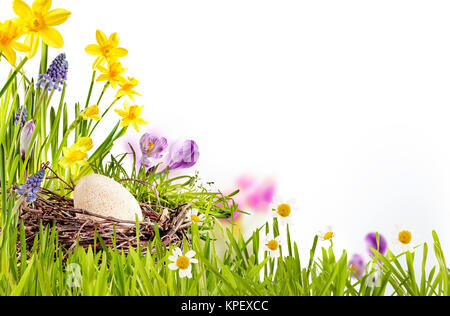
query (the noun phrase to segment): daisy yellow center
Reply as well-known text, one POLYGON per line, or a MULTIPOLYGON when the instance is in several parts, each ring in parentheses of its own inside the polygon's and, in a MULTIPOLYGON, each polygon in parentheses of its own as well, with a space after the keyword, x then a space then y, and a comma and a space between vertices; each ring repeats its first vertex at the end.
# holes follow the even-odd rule
POLYGON ((276 240, 272 240, 268 242, 268 246, 267 244, 269 250, 273 251, 277 250, 279 245, 277 241, 276 240))
POLYGON ((412 239, 412 235, 411 232, 407 231, 401 231, 398 236, 398 239, 402 244, 406 245, 410 243, 412 239))
POLYGON ((148 147, 147 154, 151 154, 150 153, 154 148, 155 147, 154 143, 150 141, 147 145, 148 147))
POLYGON ((333 238, 334 234, 333 232, 328 232, 324 235, 323 239, 324 237, 324 240, 331 240, 333 238))
POLYGON ((278 206, 277 213, 282 217, 287 217, 289 216, 291 212, 291 209, 290 205, 286 204, 282 204, 278 206))
POLYGON ((196 223, 199 223, 200 221, 200 220, 199 216, 192 214, 191 217, 192 221, 196 223))
POLYGON ((177 260, 176 264, 178 268, 182 270, 186 270, 189 266, 190 262, 189 258, 188 258, 185 256, 180 256, 177 260))

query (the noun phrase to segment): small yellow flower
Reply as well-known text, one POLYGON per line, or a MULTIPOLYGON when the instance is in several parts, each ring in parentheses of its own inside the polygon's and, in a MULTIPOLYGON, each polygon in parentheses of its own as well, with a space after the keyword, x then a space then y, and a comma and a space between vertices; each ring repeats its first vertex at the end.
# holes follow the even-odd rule
POLYGON ((82 116, 84 120, 92 119, 93 120, 99 121, 103 118, 99 115, 99 109, 97 105, 93 105, 85 110, 82 116))
POLYGON ((64 45, 64 40, 60 33, 53 27, 63 23, 70 17, 71 12, 64 9, 58 9, 50 10, 52 4, 52 0, 35 0, 31 8, 28 4, 21 0, 13 0, 13 10, 18 16, 18 23, 23 26, 26 34, 25 44, 32 49, 27 53, 27 57, 30 58, 36 55, 39 45, 39 37, 48 45, 54 48, 62 48, 64 45))
POLYGON ((138 95, 141 96, 141 94, 140 94, 134 90, 133 90, 139 83, 139 81, 134 78, 129 77, 123 81, 118 84, 122 88, 118 90, 116 97, 117 98, 125 96, 128 96, 131 100, 135 101, 134 96, 134 95, 138 95))
POLYGON ((79 149, 84 152, 88 152, 89 151, 94 147, 92 139, 89 137, 81 137, 79 139, 75 145, 78 146, 79 149))
POLYGON ((124 48, 118 47, 120 40, 118 33, 114 33, 110 35, 109 40, 103 31, 97 30, 96 37, 98 45, 94 44, 89 45, 84 49, 87 53, 94 56, 98 56, 93 65, 93 68, 96 69, 100 66, 103 66, 105 62, 109 62, 117 59, 121 57, 125 57, 129 52, 124 48))
POLYGON ((331 226, 326 226, 324 230, 319 232, 318 234, 319 238, 323 241, 332 241, 336 234, 333 227, 331 226))
POLYGON ((98 68, 103 74, 98 77, 96 81, 109 81, 112 87, 116 88, 119 83, 125 80, 125 79, 122 75, 127 69, 123 68, 121 63, 118 61, 114 61, 110 63, 108 63, 108 68, 99 65, 98 68))
POLYGON ((70 168, 72 175, 74 176, 78 174, 80 168, 88 164, 86 160, 88 156, 86 152, 93 148, 93 143, 91 138, 87 137, 81 137, 72 147, 68 148, 67 147, 63 148, 63 158, 60 159, 59 164, 64 169, 70 168))
POLYGON ((60 159, 59 164, 61 167, 65 169, 70 168, 72 175, 77 175, 80 167, 84 166, 88 164, 86 160, 88 156, 86 156, 88 155, 75 145, 74 145, 70 148, 65 147, 63 150, 63 158, 60 159))
POLYGON ((394 244, 395 244, 403 251, 408 251, 412 252, 414 251, 414 247, 417 245, 417 241, 418 237, 415 231, 415 230, 410 227, 402 226, 395 226, 395 229, 393 234, 393 238, 394 244))
POLYGON ((11 65, 15 66, 17 57, 15 50, 23 52, 27 52, 31 48, 23 44, 16 41, 23 35, 22 31, 17 24, 10 20, 3 23, 0 22, 0 50, 6 58, 11 64, 11 65))
POLYGON ((276 258, 280 257, 281 252, 280 254, 281 243, 282 245, 281 239, 279 236, 275 238, 270 234, 266 236, 265 244, 266 246, 266 251, 269 251, 269 253, 271 257, 276 258))
POLYGON ((137 132, 140 132, 139 129, 138 125, 146 125, 150 124, 139 116, 142 114, 143 106, 141 107, 137 105, 133 105, 133 107, 128 101, 124 101, 124 110, 116 109, 115 112, 121 116, 122 117, 123 117, 121 124, 122 127, 126 127, 130 125, 130 124, 134 127, 137 132))

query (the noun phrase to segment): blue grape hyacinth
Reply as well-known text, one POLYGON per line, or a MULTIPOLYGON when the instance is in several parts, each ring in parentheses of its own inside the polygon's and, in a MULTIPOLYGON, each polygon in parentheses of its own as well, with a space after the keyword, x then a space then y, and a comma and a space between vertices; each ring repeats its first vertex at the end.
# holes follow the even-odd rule
POLYGON ((20 120, 20 126, 22 127, 26 123, 28 114, 26 106, 20 106, 14 120, 14 124, 17 125, 19 122, 20 120))
POLYGON ((35 202, 37 198, 37 194, 43 181, 45 177, 45 169, 42 169, 34 175, 27 179, 26 183, 25 184, 20 186, 15 192, 25 198, 28 204, 35 202))
POLYGON ((66 54, 62 53, 55 58, 49 67, 46 73, 39 75, 39 81, 37 82, 37 86, 43 88, 47 87, 49 91, 56 90, 61 91, 64 84, 67 80, 68 69, 69 65, 66 59, 66 54))

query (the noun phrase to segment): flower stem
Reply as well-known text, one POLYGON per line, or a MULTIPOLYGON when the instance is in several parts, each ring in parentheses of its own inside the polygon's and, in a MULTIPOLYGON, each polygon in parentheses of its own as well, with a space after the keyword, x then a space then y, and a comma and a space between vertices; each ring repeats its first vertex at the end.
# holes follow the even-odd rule
MULTIPOLYGON (((122 97, 117 97, 110 106, 106 109, 102 115, 102 118, 107 114, 114 104, 116 104, 121 98, 122 97)), ((90 129, 90 125, 91 127, 92 119, 91 122, 90 121, 87 131, 88 129, 89 136, 91 136, 94 131, 100 122, 101 121, 97 121, 91 131, 90 129)))
POLYGON ((93 73, 91 80, 90 86, 86 102, 85 107, 85 109, 88 108, 90 100, 92 94, 93 88, 95 81, 96 74, 96 70, 94 70, 93 73))
POLYGON ((28 59, 26 56, 21 62, 15 69, 15 70, 9 78, 3 87, 0 92, 0 99, 9 87, 12 82, 17 75, 17 74, 28 60, 28 59))
POLYGON ((107 89, 110 85, 110 84, 109 80, 104 86, 104 87, 99 98, 97 102, 97 106, 99 106, 102 99, 107 89))

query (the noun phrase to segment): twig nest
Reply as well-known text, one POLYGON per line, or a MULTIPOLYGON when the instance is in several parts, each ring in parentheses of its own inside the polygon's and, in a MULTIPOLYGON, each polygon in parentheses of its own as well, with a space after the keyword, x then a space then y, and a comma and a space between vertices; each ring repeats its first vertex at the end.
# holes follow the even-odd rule
POLYGON ((103 216, 116 218, 117 219, 127 221, 135 221, 137 215, 139 220, 142 220, 143 216, 139 203, 129 191, 119 183, 112 179, 102 175, 92 174, 81 178, 75 188, 74 195, 74 206, 76 209, 80 209, 103 216))

